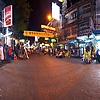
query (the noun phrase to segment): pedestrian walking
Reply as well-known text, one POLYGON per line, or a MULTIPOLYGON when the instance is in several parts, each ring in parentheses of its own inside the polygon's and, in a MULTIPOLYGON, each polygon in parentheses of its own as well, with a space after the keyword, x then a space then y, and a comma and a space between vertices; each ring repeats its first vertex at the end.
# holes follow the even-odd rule
POLYGON ((98 49, 96 53, 96 63, 99 62, 100 62, 100 50, 98 49))
POLYGON ((7 44, 5 48, 6 48, 6 62, 9 62, 10 64, 9 53, 9 46, 7 44))
POLYGON ((24 47, 26 58, 29 59, 28 52, 27 48, 25 47, 24 47))
POLYGON ((50 54, 52 57, 53 53, 53 48, 51 46, 50 50, 50 54))
POLYGON ((20 50, 20 45, 21 44, 17 43, 15 53, 16 51, 16 55, 18 59, 19 58, 20 50))
POLYGON ((50 56, 50 46, 48 49, 48 53, 50 56))

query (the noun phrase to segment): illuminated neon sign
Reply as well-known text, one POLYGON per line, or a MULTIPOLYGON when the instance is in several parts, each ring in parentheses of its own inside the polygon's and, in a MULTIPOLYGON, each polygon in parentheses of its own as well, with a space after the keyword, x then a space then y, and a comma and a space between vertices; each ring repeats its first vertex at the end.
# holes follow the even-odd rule
POLYGON ((4 27, 12 26, 12 5, 5 7, 4 10, 4 27))
POLYGON ((53 37, 53 33, 40 32, 34 31, 24 31, 24 36, 28 36, 33 37, 37 36, 40 37, 53 37))
POLYGON ((63 0, 60 0, 58 1, 63 2, 63 0))
POLYGON ((56 39, 51 39, 51 42, 57 42, 56 39))
POLYGON ((57 4, 52 2, 52 18, 57 19, 55 20, 60 20, 60 8, 57 4))
POLYGON ((56 31, 56 29, 52 27, 44 25, 41 25, 41 28, 44 29, 48 29, 54 31, 56 31))

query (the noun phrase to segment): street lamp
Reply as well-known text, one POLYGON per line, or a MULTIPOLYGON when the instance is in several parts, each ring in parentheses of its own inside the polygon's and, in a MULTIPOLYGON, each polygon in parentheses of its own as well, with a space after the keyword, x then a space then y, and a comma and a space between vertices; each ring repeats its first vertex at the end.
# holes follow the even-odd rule
POLYGON ((49 21, 52 19, 51 15, 49 15, 47 16, 49 21))
POLYGON ((58 26, 59 22, 57 19, 51 17, 51 15, 48 15, 49 24, 48 22, 47 26, 52 26, 53 20, 56 24, 55 23, 56 27, 55 25, 56 29, 56 34, 55 35, 58 43, 58 28, 59 24, 58 26))

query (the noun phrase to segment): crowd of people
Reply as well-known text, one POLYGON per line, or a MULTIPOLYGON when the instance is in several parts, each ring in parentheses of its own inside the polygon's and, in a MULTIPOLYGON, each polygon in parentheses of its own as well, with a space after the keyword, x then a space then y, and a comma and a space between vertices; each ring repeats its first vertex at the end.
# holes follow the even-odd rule
POLYGON ((64 57, 65 54, 64 49, 59 48, 61 47, 51 47, 51 46, 47 48, 45 47, 40 47, 36 49, 36 53, 40 53, 38 54, 43 55, 49 54, 47 55, 52 56, 56 55, 56 56, 60 54, 63 54, 60 56, 64 57))
POLYGON ((46 48, 42 46, 42 47, 37 48, 36 52, 40 54, 40 55, 44 55, 49 54, 51 56, 55 55, 57 52, 57 48, 55 47, 50 47, 46 48))
MULTIPOLYGON (((94 62, 92 61, 96 60, 96 62, 100 62, 100 50, 98 49, 97 51, 96 45, 91 42, 92 43, 87 43, 84 49, 83 50, 83 58, 81 58, 85 60, 88 59, 90 60, 90 62, 94 62), (87 55, 87 58, 84 58, 86 57, 87 55), (85 50, 87 51, 84 51, 85 50), (85 57, 84 56, 85 54, 85 57)), ((38 49, 40 50, 38 50, 40 54, 44 55, 49 54, 51 56, 56 55, 56 57, 66 57, 64 56, 68 57, 72 56, 70 55, 72 51, 72 49, 70 49, 66 51, 65 52, 64 48, 61 49, 58 45, 58 47, 48 47, 48 49, 47 51, 45 47, 39 48, 38 49)))
MULTIPOLYGON (((13 49, 9 46, 5 44, 3 45, 5 46, 0 46, 0 53, 1 51, 0 55, 0 59, 3 63, 3 61, 10 62, 11 59, 29 59, 29 54, 33 53, 31 52, 39 53, 40 55, 44 55, 48 54, 50 56, 56 55, 56 57, 65 57, 67 54, 68 58, 69 56, 70 58, 71 50, 69 50, 65 51, 63 47, 62 50, 59 46, 57 47, 51 47, 51 46, 47 48, 43 46, 41 47, 28 48, 28 46, 24 44, 21 42, 22 43, 17 43, 14 47, 14 49, 13 49)), ((97 51, 96 48, 95 44, 89 43, 91 44, 87 43, 86 48, 85 46, 86 52, 83 53, 86 54, 90 55, 87 57, 90 57, 91 61, 92 63, 95 58, 97 62, 100 62, 100 52, 99 48, 97 51), (88 53, 89 52, 91 53, 88 53)), ((85 60, 86 55, 85 54, 85 57, 83 56, 85 60)))
POLYGON ((96 50, 96 47, 95 44, 90 43, 90 46, 88 42, 85 48, 86 49, 86 52, 84 53, 85 54, 85 59, 86 59, 86 56, 87 56, 87 59, 90 59, 92 63, 93 62, 93 60, 96 60, 96 62, 100 62, 100 50, 99 49, 96 50), (88 56, 87 55, 88 55, 88 56))
POLYGON ((5 43, 3 47, 1 44, 0 49, 0 59, 3 63, 3 61, 10 62, 11 52, 11 47, 10 47, 7 45, 5 43))
POLYGON ((29 57, 28 52, 29 52, 27 48, 28 47, 25 47, 23 43, 17 43, 17 45, 15 47, 15 56, 16 54, 18 60, 18 58, 22 58, 25 59, 23 58, 29 59, 29 57))
POLYGON ((12 48, 12 47, 7 45, 8 44, 4 44, 4 46, 0 46, 0 60, 3 64, 4 60, 6 62, 10 62, 12 58, 13 59, 29 59, 29 55, 31 52, 31 50, 26 47, 28 46, 23 46, 25 45, 21 42, 22 43, 16 43, 18 44, 14 46, 14 48, 12 48))

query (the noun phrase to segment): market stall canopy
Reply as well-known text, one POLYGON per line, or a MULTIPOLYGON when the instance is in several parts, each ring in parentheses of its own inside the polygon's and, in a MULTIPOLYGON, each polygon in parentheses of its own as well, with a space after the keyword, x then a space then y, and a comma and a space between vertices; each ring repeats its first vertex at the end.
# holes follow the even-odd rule
POLYGON ((85 41, 81 39, 76 39, 69 42, 70 43, 77 43, 75 42, 80 43, 85 43, 85 41))
POLYGON ((85 41, 87 38, 88 40, 88 36, 80 36, 78 37, 77 38, 77 39, 85 41))
POLYGON ((99 35, 100 34, 100 30, 94 30, 93 32, 95 35, 99 35))

